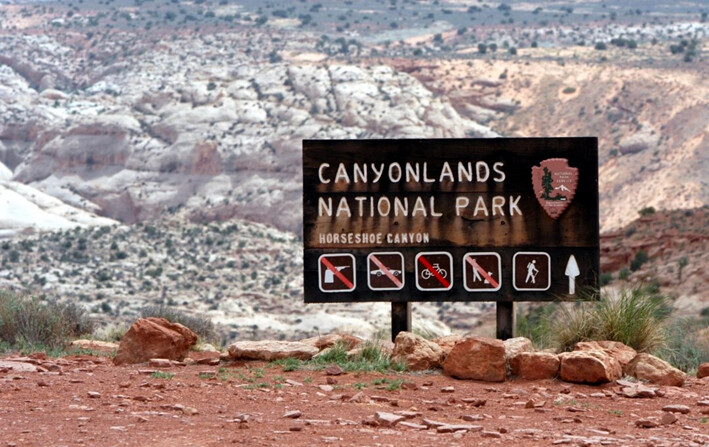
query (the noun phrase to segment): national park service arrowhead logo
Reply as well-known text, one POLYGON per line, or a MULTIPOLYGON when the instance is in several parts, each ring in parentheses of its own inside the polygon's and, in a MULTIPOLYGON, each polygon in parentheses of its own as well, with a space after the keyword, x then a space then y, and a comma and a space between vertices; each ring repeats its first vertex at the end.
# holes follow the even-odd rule
POLYGON ((573 200, 578 183, 578 168, 569 167, 567 159, 557 158, 553 158, 542 161, 539 166, 532 167, 532 183, 535 195, 545 212, 553 219, 558 218, 565 210, 573 200))

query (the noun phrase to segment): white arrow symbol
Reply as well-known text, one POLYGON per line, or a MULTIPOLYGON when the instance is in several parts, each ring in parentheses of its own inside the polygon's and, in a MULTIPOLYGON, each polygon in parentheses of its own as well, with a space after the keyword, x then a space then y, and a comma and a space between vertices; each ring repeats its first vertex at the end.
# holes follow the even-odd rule
POLYGON ((571 255, 567 263, 565 271, 565 275, 569 277, 569 294, 574 296, 575 292, 575 279, 580 273, 578 265, 575 259, 574 255, 571 255))

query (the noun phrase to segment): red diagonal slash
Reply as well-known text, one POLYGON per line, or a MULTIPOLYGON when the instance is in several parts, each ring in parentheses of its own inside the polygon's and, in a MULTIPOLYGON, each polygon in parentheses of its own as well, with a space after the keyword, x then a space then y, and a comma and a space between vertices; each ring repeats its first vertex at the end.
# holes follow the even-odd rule
POLYGON ((395 285, 397 287, 401 288, 403 284, 401 282, 398 278, 396 278, 390 270, 374 255, 370 255, 370 260, 390 279, 395 285))
POLYGON ((354 289, 354 284, 330 262, 324 256, 321 261, 342 283, 346 285, 348 289, 354 289))
POLYGON ((438 281, 446 288, 450 287, 450 283, 443 277, 437 271, 423 256, 419 256, 419 261, 425 268, 431 272, 438 281))
POLYGON ((491 277, 480 265, 469 256, 467 256, 466 261, 486 279, 493 287, 493 288, 497 288, 500 284, 491 277))

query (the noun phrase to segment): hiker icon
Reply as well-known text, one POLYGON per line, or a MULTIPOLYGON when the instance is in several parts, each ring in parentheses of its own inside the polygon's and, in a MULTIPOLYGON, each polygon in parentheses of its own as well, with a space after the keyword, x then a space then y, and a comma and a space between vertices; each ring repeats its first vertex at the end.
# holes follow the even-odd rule
POLYGON ((541 291, 548 290, 551 286, 551 258, 549 254, 545 252, 516 252, 513 257, 513 274, 512 276, 514 289, 518 291, 541 291))
POLYGON ((527 264, 527 274, 525 279, 525 283, 530 283, 535 284, 536 282, 536 277, 539 272, 539 271, 536 267, 536 260, 533 260, 527 264))

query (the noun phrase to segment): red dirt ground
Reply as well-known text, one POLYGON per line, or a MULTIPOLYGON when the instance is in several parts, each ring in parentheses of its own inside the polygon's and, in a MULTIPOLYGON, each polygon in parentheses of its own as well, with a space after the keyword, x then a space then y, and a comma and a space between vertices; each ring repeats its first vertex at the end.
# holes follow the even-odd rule
POLYGON ((0 359, 0 447, 27 446, 222 446, 232 444, 254 446, 462 446, 489 445, 520 446, 576 445, 643 446, 688 446, 709 445, 709 406, 699 404, 709 400, 709 379, 690 378, 683 388, 657 387, 665 396, 646 399, 628 398, 617 395, 618 384, 595 386, 574 385, 555 380, 530 382, 518 380, 494 383, 455 380, 438 373, 412 374, 347 373, 330 377, 324 371, 306 370, 284 372, 280 366, 254 362, 223 363, 217 366, 193 365, 172 367, 158 370, 175 376, 171 378, 158 377, 148 365, 114 367, 109 359, 87 355, 37 361, 47 372, 20 371, 6 367, 11 358, 0 359), (398 424, 392 427, 373 426, 376 412, 396 413, 404 411, 413 412, 407 422, 422 425, 423 418, 447 423, 483 426, 475 432, 439 433, 435 428, 419 429, 398 424), (689 414, 676 414, 678 421, 655 428, 638 428, 634 422, 644 417, 662 420, 664 405, 688 405, 689 414), (296 419, 283 417, 291 409, 303 413, 296 419))

